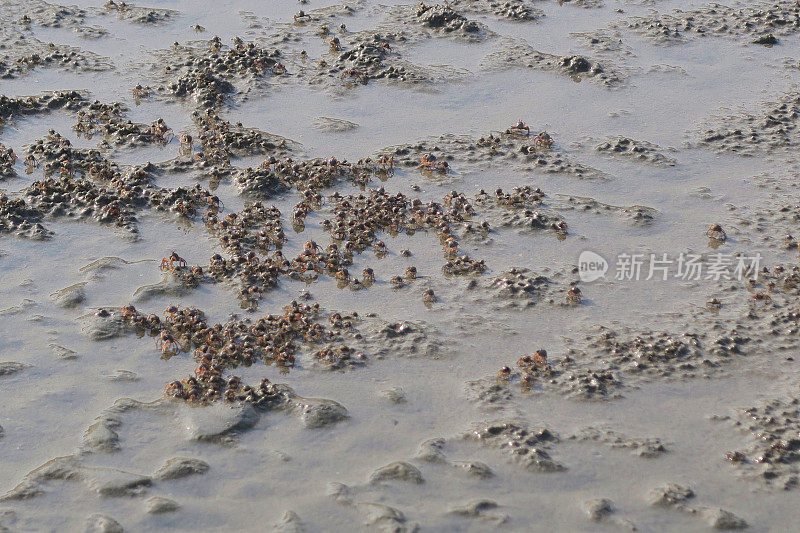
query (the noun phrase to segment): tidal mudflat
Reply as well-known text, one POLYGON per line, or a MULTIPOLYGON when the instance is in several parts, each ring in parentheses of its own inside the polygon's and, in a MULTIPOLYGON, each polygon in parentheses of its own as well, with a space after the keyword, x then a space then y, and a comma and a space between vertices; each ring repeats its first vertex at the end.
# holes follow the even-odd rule
POLYGON ((378 0, 78 2, 68 6, 36 0, 0 2, 0 531, 581 531, 795 530, 800 516, 800 298, 798 177, 800 173, 800 5, 784 0, 718 4, 677 0, 455 0, 445 3, 378 0))

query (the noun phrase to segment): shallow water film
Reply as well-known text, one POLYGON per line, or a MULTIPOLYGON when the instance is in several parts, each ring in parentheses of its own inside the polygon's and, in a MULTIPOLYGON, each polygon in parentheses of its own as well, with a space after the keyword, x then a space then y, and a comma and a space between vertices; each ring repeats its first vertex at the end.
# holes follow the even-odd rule
POLYGON ((800 7, 796 1, 772 0, 721 4, 675 0, 464 0, 419 4, 406 0, 253 0, 49 3, 41 0, 0 0, 0 531, 618 531, 797 530, 800 489, 800 298, 798 177, 800 173, 800 7))

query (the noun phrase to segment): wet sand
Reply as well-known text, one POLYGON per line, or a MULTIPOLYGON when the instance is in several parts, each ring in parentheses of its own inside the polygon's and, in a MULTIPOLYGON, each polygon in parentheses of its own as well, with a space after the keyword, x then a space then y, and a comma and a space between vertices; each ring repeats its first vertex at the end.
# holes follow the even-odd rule
POLYGON ((445 4, 313 1, 296 2, 168 2, 59 5, 38 1, 0 3, 0 389, 0 531, 276 530, 281 531, 702 531, 713 529, 794 530, 800 457, 797 207, 800 17, 796 3, 776 0, 717 6, 702 2, 460 0, 445 4), (706 268, 721 254, 734 266, 740 258, 760 257, 757 273, 695 279, 649 272, 646 261, 639 280, 615 279, 619 254, 697 256, 706 268), (580 275, 580 256, 589 250, 609 261, 606 277, 590 282, 580 275))

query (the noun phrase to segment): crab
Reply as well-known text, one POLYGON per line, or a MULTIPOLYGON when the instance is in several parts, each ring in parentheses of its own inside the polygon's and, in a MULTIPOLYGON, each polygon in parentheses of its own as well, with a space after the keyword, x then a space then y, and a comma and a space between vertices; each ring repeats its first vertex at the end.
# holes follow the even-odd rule
POLYGON ((151 134, 161 140, 167 142, 172 139, 172 129, 168 127, 163 119, 160 118, 151 124, 150 131, 151 134))
POLYGON ((534 145, 540 147, 546 148, 548 149, 552 147, 554 141, 550 135, 546 131, 542 131, 533 138, 534 145))
POLYGON ((572 304, 577 304, 581 302, 581 292, 580 288, 576 286, 572 286, 566 293, 566 299, 567 303, 572 304))
POLYGON ((530 133, 530 128, 526 123, 520 120, 516 123, 518 124, 513 125, 508 129, 509 133, 524 134, 522 135, 528 136, 530 133))
POLYGON ((531 358, 535 366, 543 366, 547 365, 547 351, 544 349, 538 349, 531 358))
POLYGON ((425 290, 422 297, 423 301, 424 302, 428 304, 432 303, 436 301, 436 297, 434 292, 432 289, 428 289, 426 290, 425 290))
POLYGON ((727 238, 726 232, 724 230, 719 224, 713 224, 709 226, 706 232, 706 236, 715 241, 725 242, 727 238))
POLYGON ((165 395, 170 396, 176 398, 180 398, 184 396, 183 386, 180 381, 173 381, 166 385, 164 390, 165 395))
POLYGON ((512 371, 510 367, 506 366, 504 366, 498 371, 497 375, 498 379, 503 380, 508 380, 511 376, 512 371))
POLYGON ((412 266, 408 266, 405 272, 405 277, 410 280, 416 279, 417 275, 417 271, 416 267, 412 266))
POLYGON ((375 276, 374 272, 372 268, 367 267, 362 271, 364 282, 368 282, 371 283, 375 281, 375 276))
POLYGON ((343 79, 350 78, 362 83, 366 84, 368 79, 368 75, 363 70, 349 68, 342 71, 341 78, 343 79))
POLYGON ((162 331, 160 335, 156 339, 156 344, 157 348, 161 350, 163 354, 172 354, 176 353, 180 351, 179 346, 172 335, 166 331, 162 331))
POLYGON ((767 293, 763 291, 760 291, 753 294, 752 297, 753 300, 759 302, 769 302, 772 300, 771 296, 767 293))
POLYGON ((390 156, 384 155, 380 155, 377 160, 379 164, 380 164, 385 168, 393 169, 394 167, 394 158, 390 156))
POLYGON ((328 42, 329 42, 330 49, 333 51, 340 51, 341 49, 341 44, 339 38, 335 36, 330 38, 328 42))
POLYGON ((129 318, 133 317, 137 315, 137 312, 134 306, 129 304, 130 305, 123 306, 121 309, 123 318, 129 318))
POLYGON ((281 75, 286 73, 286 67, 282 63, 278 62, 273 65, 271 70, 273 74, 281 75))
POLYGON ((182 258, 174 251, 173 251, 169 257, 162 258, 162 260, 159 268, 162 270, 171 270, 175 268, 185 268, 187 265, 186 261, 182 258))
POLYGON ((144 97, 148 95, 149 93, 148 89, 144 87, 140 84, 137 84, 132 90, 132 95, 136 98, 144 97))
POLYGON ((446 173, 449 168, 449 164, 445 161, 438 161, 435 155, 431 153, 426 153, 428 154, 423 155, 420 161, 420 168, 430 170, 436 170, 442 173, 446 173))
POLYGON ((289 353, 283 352, 276 357, 275 361, 276 365, 286 367, 293 367, 295 363, 295 356, 289 353))
POLYGON ((309 240, 304 243, 304 249, 303 247, 304 252, 307 252, 311 254, 317 254, 322 252, 322 248, 313 240, 309 240))
POLYGON ((271 156, 266 159, 260 164, 260 168, 263 168, 268 169, 269 167, 278 163, 278 160, 273 156, 271 156))
POLYGON ((433 168, 436 163, 437 159, 435 155, 431 153, 423 155, 420 161, 420 166, 426 168, 433 168))
POLYGON ((186 153, 191 153, 193 148, 193 139, 191 135, 186 133, 182 133, 179 138, 180 144, 180 149, 186 153))

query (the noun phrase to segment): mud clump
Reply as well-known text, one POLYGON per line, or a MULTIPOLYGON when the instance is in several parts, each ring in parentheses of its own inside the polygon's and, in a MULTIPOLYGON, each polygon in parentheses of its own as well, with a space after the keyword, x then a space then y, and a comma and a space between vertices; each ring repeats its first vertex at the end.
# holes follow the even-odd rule
POLYGON ((703 129, 696 134, 698 146, 717 151, 725 151, 752 156, 771 151, 791 149, 800 146, 800 135, 797 130, 800 114, 800 92, 788 92, 780 97, 776 102, 765 104, 763 109, 756 113, 745 113, 721 116, 714 120, 712 128, 703 129))
POLYGON ((173 19, 179 13, 172 10, 136 6, 123 1, 119 2, 112 1, 106 3, 105 9, 107 14, 116 14, 118 19, 138 24, 158 24, 167 22, 173 19))
POLYGON ((110 339, 124 335, 127 331, 131 331, 127 326, 121 313, 116 309, 110 309, 102 308, 95 313, 84 315, 78 319, 82 326, 81 330, 90 339, 96 341, 110 339))
POLYGON ((553 283, 546 275, 538 275, 525 268, 513 268, 501 274, 482 283, 470 283, 469 287, 471 291, 479 289, 490 292, 496 305, 502 308, 526 308, 534 306, 550 297, 553 283))
POLYGON ((33 240, 46 240, 52 237, 53 232, 42 225, 43 216, 41 212, 28 204, 24 199, 19 198, 11 199, 3 193, 0 197, 0 234, 5 233, 13 233, 20 237, 27 238, 33 240))
POLYGON ((281 53, 277 50, 266 50, 254 42, 246 43, 238 37, 232 47, 224 46, 219 38, 215 37, 202 46, 180 45, 158 53, 152 67, 152 76, 164 82, 156 87, 158 93, 182 99, 189 99, 202 109, 210 109, 223 105, 227 96, 241 96, 262 86, 267 77, 278 77, 286 74, 286 68, 279 60, 281 53))
POLYGON ((153 478, 157 480, 166 480, 179 479, 195 475, 201 475, 207 472, 210 467, 208 463, 199 459, 176 457, 170 459, 158 470, 153 474, 153 478))
POLYGON ((75 308, 84 301, 86 297, 85 290, 86 282, 80 282, 52 293, 50 296, 55 305, 62 308, 75 308))
POLYGON ((15 176, 16 174, 14 167, 17 161, 17 157, 13 150, 13 149, 7 147, 0 143, 0 180, 15 176))
POLYGON ((718 508, 701 506, 696 508, 688 504, 697 496, 692 490, 685 486, 670 483, 651 490, 648 496, 650 504, 676 510, 691 516, 696 516, 705 521, 710 527, 720 530, 733 530, 744 529, 748 527, 748 523, 731 512, 718 508))
POLYGON ((161 497, 151 497, 146 502, 146 512, 149 514, 162 514, 175 512, 180 509, 180 505, 173 500, 161 497))
MULTIPOLYGON (((522 169, 549 174, 562 174, 581 179, 601 179, 605 177, 599 170, 572 161, 562 152, 537 142, 536 137, 511 133, 489 134, 477 138, 450 134, 413 143, 391 147, 383 152, 386 156, 392 156, 397 166, 413 167, 420 168, 422 156, 433 154, 437 160, 445 160, 450 168, 455 168, 458 162, 475 163, 486 167, 501 164, 510 164, 522 169)), ((448 176, 448 172, 427 172, 426 176, 433 178, 448 176)))
POLYGON ((241 195, 261 199, 267 199, 287 191, 288 189, 275 173, 268 169, 258 168, 259 169, 248 168, 237 172, 234 176, 234 180, 241 195))
POLYGON ((56 110, 63 110, 77 112, 90 104, 83 93, 76 91, 57 91, 44 93, 37 96, 32 96, 12 98, 5 95, 0 95, 0 123, 13 121, 16 117, 43 114, 56 110))
POLYGON ((668 451, 660 439, 656 438, 632 438, 612 430, 602 428, 586 427, 573 434, 566 436, 565 440, 573 440, 581 442, 588 441, 602 443, 617 449, 629 449, 633 455, 645 458, 653 458, 658 457, 668 451))
POLYGON ((594 60, 579 55, 559 56, 538 51, 526 43, 522 42, 510 41, 500 50, 489 54, 481 63, 482 68, 486 70, 521 68, 555 73, 567 76, 577 80, 587 79, 596 81, 606 87, 618 86, 623 80, 624 76, 594 60))
POLYGON ((86 521, 86 533, 123 533, 124 529, 121 524, 114 519, 108 516, 99 514, 93 514, 88 517, 86 521))
POLYGON ((625 137, 618 136, 610 138, 604 142, 595 147, 598 152, 639 160, 647 163, 666 167, 675 166, 677 162, 674 158, 664 154, 662 149, 658 146, 649 142, 636 140, 625 137))
POLYGON ((464 439, 477 441, 485 446, 500 449, 512 460, 531 472, 548 473, 563 471, 566 467, 549 456, 548 450, 554 442, 558 442, 558 437, 545 428, 526 428, 512 422, 499 422, 490 424, 481 425, 465 435, 464 439))
POLYGON ((424 483, 424 479, 419 469, 409 463, 400 461, 392 463, 377 469, 370 475, 369 484, 380 484, 389 481, 401 481, 414 484, 420 484, 424 483))
POLYGON ((15 362, 0 362, 0 377, 9 376, 18 373, 30 366, 23 363, 15 362))
POLYGON ((768 401, 761 405, 740 410, 738 419, 734 423, 742 430, 752 434, 754 441, 748 448, 740 451, 731 451, 726 454, 726 459, 750 477, 761 480, 766 485, 788 490, 797 488, 800 483, 800 401, 796 398, 782 399, 768 401))
POLYGON ((188 437, 192 440, 212 442, 220 442, 233 432, 249 429, 257 423, 259 416, 250 404, 236 404, 230 405, 216 404, 205 409, 193 409, 189 411, 185 425, 188 437))
POLYGON ((669 13, 654 13, 645 17, 634 17, 623 22, 619 25, 661 43, 682 43, 692 38, 713 37, 722 37, 752 40, 768 34, 783 36, 796 35, 800 29, 800 8, 792 0, 771 0, 767 1, 731 6, 714 4, 689 10, 675 10, 669 13))
POLYGON ((462 15, 454 10, 449 6, 436 4, 430 6, 420 3, 416 8, 415 14, 417 21, 425 27, 441 31, 445 33, 458 33, 459 36, 469 39, 474 39, 483 29, 479 23, 467 19, 462 15), (472 38, 471 34, 477 34, 472 38))
POLYGON ((505 523, 508 519, 508 515, 493 512, 500 506, 496 501, 485 499, 471 501, 463 505, 450 507, 449 513, 454 515, 472 519, 478 519, 485 522, 493 523, 499 525, 505 523))
POLYGON ((503 18, 514 21, 536 21, 544 16, 544 11, 532 6, 532 2, 525 0, 510 0, 501 2, 492 0, 453 0, 450 4, 463 10, 472 13, 480 15, 492 15, 499 18, 503 18))
POLYGON ((603 203, 593 198, 574 196, 557 195, 555 199, 551 201, 551 206, 558 211, 563 211, 568 210, 573 211, 586 212, 601 216, 612 215, 622 219, 635 226, 645 227, 651 225, 658 215, 658 211, 650 207, 638 205, 628 206, 619 206, 603 203))

